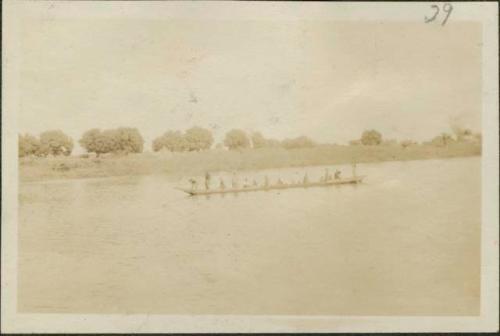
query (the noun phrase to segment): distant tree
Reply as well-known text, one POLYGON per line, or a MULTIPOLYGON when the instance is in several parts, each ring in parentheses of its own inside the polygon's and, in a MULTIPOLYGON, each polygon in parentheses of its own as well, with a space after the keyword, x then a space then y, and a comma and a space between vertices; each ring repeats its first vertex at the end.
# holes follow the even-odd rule
POLYGON ((121 148, 119 144, 119 137, 117 129, 105 129, 107 130, 103 130, 99 139, 99 144, 102 151, 102 153, 117 153, 121 151, 121 148))
POLYGON ((102 154, 114 152, 118 151, 117 138, 117 134, 115 130, 106 130, 102 131, 98 129, 92 129, 85 132, 82 137, 79 141, 80 145, 89 153, 95 153, 98 157, 102 154))
POLYGON ((441 135, 434 137, 431 141, 431 145, 441 147, 446 146, 453 142, 454 140, 452 136, 450 134, 446 133, 442 133, 441 135))
POLYGON ((382 142, 382 134, 375 130, 365 130, 362 134, 361 139, 361 143, 364 145, 380 145, 382 142))
POLYGON ((250 147, 250 140, 245 132, 245 131, 238 129, 233 129, 226 133, 226 135, 224 141, 224 145, 230 149, 228 150, 235 150, 242 149, 250 147))
POLYGON ((470 129, 460 128, 455 128, 454 130, 455 138, 458 142, 471 141, 473 140, 473 133, 470 129))
POLYGON ((301 136, 291 139, 284 139, 281 143, 282 147, 286 149, 307 148, 313 147, 316 145, 314 141, 313 140, 306 136, 301 136))
POLYGON ((155 152, 157 152, 163 149, 164 148, 162 136, 155 138, 152 142, 152 150, 155 152))
POLYGON ((281 145, 281 141, 274 139, 269 138, 265 138, 260 132, 253 132, 251 136, 252 147, 257 149, 258 148, 265 148, 280 147, 281 145))
POLYGON ((267 147, 267 141, 260 132, 253 132, 251 136, 251 140, 253 148, 262 148, 267 147))
POLYGON ((34 155, 39 155, 40 153, 40 142, 35 136, 28 134, 24 134, 26 135, 19 135, 18 138, 18 156, 21 157, 29 156, 34 155))
POLYGON ((455 136, 455 140, 459 142, 468 141, 472 140, 473 136, 473 134, 471 130, 466 128, 464 128, 456 124, 452 124, 451 128, 454 135, 455 136))
POLYGON ((189 146, 187 141, 184 135, 179 131, 168 131, 170 132, 166 132, 163 136, 163 139, 164 147, 169 150, 173 152, 178 152, 185 151, 189 149, 189 146))
POLYGON ((40 134, 40 153, 42 156, 51 155, 57 156, 59 155, 63 155, 67 156, 70 155, 73 149, 73 139, 59 130, 52 130, 50 131, 46 131, 40 134))
POLYGON ((153 141, 153 150, 158 151, 162 149, 166 149, 172 152, 179 152, 188 150, 189 148, 187 141, 184 135, 179 131, 168 131, 153 141))
POLYGON ((98 157, 101 153, 105 153, 107 151, 103 151, 102 142, 102 138, 101 140, 102 135, 100 130, 98 129, 93 129, 89 130, 84 133, 79 141, 79 144, 89 153, 95 153, 98 157))
POLYGON ((214 141, 213 136, 211 131, 207 129, 199 127, 192 127, 186 131, 184 137, 186 141, 186 146, 189 151, 196 151, 205 150, 209 149, 212 145, 214 141))
POLYGON ((84 133, 79 141, 80 145, 89 153, 96 153, 97 156, 107 153, 139 153, 143 151, 144 140, 139 132, 136 128, 119 128, 117 129, 110 129, 102 131, 98 129, 92 129, 84 133))
POLYGON ((142 136, 137 128, 131 128, 123 127, 115 130, 113 134, 115 138, 116 144, 115 144, 117 152, 121 152, 126 154, 131 153, 141 153, 143 150, 144 140, 142 136))

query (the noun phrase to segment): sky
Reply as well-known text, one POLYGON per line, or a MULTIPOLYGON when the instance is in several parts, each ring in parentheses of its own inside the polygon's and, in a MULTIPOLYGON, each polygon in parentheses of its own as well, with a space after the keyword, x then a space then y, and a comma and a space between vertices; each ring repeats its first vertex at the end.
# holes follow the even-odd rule
POLYGON ((481 126, 481 26, 468 22, 450 22, 446 26, 399 22, 293 21, 236 20, 232 21, 154 19, 32 19, 23 20, 21 39, 19 132, 35 134, 51 129, 61 129, 77 141, 85 130, 93 128, 138 127, 149 147, 152 139, 168 130, 184 130, 193 126, 211 128, 218 142, 232 128, 262 132, 265 137, 282 138, 307 135, 319 142, 342 143, 359 138, 364 129, 377 129, 387 138, 425 140, 450 129, 452 123, 479 131, 481 126))

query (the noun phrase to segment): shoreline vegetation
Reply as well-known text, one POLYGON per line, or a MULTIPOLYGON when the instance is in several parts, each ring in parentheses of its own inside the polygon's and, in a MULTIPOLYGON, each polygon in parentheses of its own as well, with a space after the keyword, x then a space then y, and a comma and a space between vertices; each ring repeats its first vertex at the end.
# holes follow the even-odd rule
POLYGON ((454 142, 443 146, 437 146, 430 144, 413 144, 406 147, 399 145, 380 145, 376 146, 362 145, 319 145, 307 148, 286 149, 281 147, 271 148, 249 148, 237 150, 213 149, 201 151, 173 152, 168 151, 133 153, 126 154, 112 153, 98 156, 94 154, 75 156, 67 155, 39 157, 35 156, 28 156, 19 158, 19 181, 30 182, 47 180, 88 178, 166 174, 174 176, 192 176, 201 175, 208 171, 212 172, 225 171, 242 171, 279 168, 350 164, 354 162, 359 163, 372 163, 392 161, 402 161, 436 159, 476 156, 481 156, 481 142, 454 142))
POLYGON ((358 139, 350 141, 348 145, 328 144, 320 144, 306 136, 301 136, 279 140, 265 137, 259 132, 248 133, 240 129, 233 129, 227 132, 223 141, 215 145, 212 130, 196 126, 184 131, 168 131, 151 142, 152 152, 144 151, 144 140, 138 128, 123 127, 103 130, 93 129, 86 131, 78 142, 87 153, 79 156, 72 155, 74 144, 73 139, 60 130, 51 130, 43 132, 37 137, 30 134, 19 135, 18 149, 19 163, 19 176, 21 181, 38 181, 42 180, 161 174, 176 176, 202 175, 206 172, 229 171, 241 171, 293 167, 417 160, 461 157, 481 155, 481 134, 462 127, 452 127, 453 134, 442 133, 427 141, 421 143, 411 140, 384 139, 378 130, 365 130, 358 139))

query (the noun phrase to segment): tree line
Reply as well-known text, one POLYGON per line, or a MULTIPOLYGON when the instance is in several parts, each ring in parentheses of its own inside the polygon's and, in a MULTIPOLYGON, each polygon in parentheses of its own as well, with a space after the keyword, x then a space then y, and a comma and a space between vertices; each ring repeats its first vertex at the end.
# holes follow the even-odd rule
MULTIPOLYGON (((232 129, 226 133, 222 144, 216 144, 216 148, 220 148, 225 147, 230 150, 238 150, 250 148, 259 148, 282 147, 288 149, 313 147, 317 144, 308 137, 304 136, 288 139, 280 140, 269 138, 265 138, 260 132, 256 132, 249 134, 243 130, 239 129, 232 129)), ((164 149, 172 152, 195 151, 205 150, 212 147, 214 139, 210 130, 199 127, 193 127, 184 132, 176 131, 167 131, 162 135, 153 140, 152 149, 156 152, 164 149)))
MULTIPOLYGON (((438 147, 441 147, 449 145, 453 143, 468 142, 482 142, 482 135, 479 133, 473 133, 470 129, 457 127, 452 127, 452 134, 444 132, 439 135, 434 137, 428 141, 421 142, 424 145, 430 145, 438 147)), ((406 139, 399 142, 393 139, 383 139, 382 135, 379 131, 373 130, 365 130, 359 139, 353 140, 348 143, 351 145, 363 145, 367 146, 380 145, 399 145, 404 148, 415 145, 419 143, 410 139, 406 139)))
MULTIPOLYGON (((97 129, 92 129, 85 132, 78 143, 89 153, 94 153, 98 156, 105 153, 139 153, 143 151, 144 140, 137 128, 129 128, 124 127, 120 128, 103 130, 97 129)), ((18 142, 18 153, 19 157, 32 156, 45 157, 49 155, 56 156, 63 155, 67 156, 71 154, 74 146, 72 138, 59 130, 52 130, 41 133, 38 138, 29 134, 19 135, 18 142)))
MULTIPOLYGON (((141 153, 144 148, 144 139, 137 128, 122 127, 113 129, 92 129, 85 132, 78 143, 89 153, 94 153, 98 156, 109 153, 141 153)), ((240 129, 232 129, 226 133, 222 143, 216 145, 215 148, 221 148, 225 147, 230 150, 240 150, 250 148, 272 148, 279 147, 287 149, 310 148, 319 145, 308 136, 302 136, 280 140, 265 137, 259 132, 248 133, 240 129)), ((70 155, 74 147, 73 139, 58 129, 42 132, 38 137, 29 134, 19 135, 18 148, 19 157, 33 156, 44 157, 49 156, 70 155)), ((193 127, 183 132, 179 131, 168 131, 153 140, 151 149, 156 152, 163 150, 174 152, 203 151, 212 148, 214 143, 214 138, 211 130, 200 127, 193 127)), ((422 144, 437 146, 446 146, 454 142, 481 141, 481 134, 473 132, 469 129, 454 127, 453 134, 443 133, 422 144)), ((376 130, 364 130, 359 139, 349 141, 350 145, 376 146, 383 145, 398 145, 404 148, 418 144, 412 140, 406 140, 400 141, 383 139, 382 134, 376 130)))
POLYGON ((38 138, 29 134, 19 135, 18 142, 18 155, 21 157, 34 155, 33 156, 45 157, 50 154, 55 156, 62 155, 69 156, 72 151, 74 146, 72 138, 68 136, 59 130, 53 130, 51 131, 46 131, 40 134, 38 138))

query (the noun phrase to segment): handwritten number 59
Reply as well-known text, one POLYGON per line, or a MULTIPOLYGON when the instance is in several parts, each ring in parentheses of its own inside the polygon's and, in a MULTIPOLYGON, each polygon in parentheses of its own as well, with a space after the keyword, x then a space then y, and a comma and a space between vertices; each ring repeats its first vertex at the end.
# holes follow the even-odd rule
MULTIPOLYGON (((439 15, 440 11, 440 7, 439 6, 434 4, 435 5, 431 5, 431 9, 432 8, 434 12, 432 16, 430 17, 425 16, 425 19, 424 17, 426 23, 429 23, 437 19, 439 15)), ((446 14, 441 24, 442 25, 444 26, 450 16, 453 9, 453 6, 449 3, 445 3, 442 9, 446 14)))

